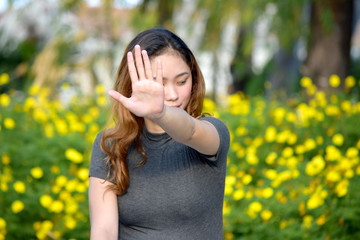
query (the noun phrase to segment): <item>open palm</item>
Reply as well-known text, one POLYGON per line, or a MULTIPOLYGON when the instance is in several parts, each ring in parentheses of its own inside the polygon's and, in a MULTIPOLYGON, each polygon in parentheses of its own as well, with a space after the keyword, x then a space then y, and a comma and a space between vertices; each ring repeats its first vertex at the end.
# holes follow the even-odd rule
POLYGON ((150 61, 146 51, 141 49, 139 45, 135 45, 135 59, 131 52, 127 53, 128 68, 132 84, 132 94, 129 99, 118 92, 113 90, 109 91, 109 95, 122 104, 131 112, 140 117, 146 117, 151 119, 161 115, 164 107, 164 91, 162 73, 162 67, 161 62, 157 62, 156 67, 156 77, 154 77, 150 61))

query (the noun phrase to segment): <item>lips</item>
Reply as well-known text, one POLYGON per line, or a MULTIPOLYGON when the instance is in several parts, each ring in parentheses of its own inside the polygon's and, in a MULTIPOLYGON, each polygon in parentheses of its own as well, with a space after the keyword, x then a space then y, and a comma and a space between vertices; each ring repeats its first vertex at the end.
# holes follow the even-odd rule
POLYGON ((180 108, 182 106, 180 105, 167 105, 170 107, 180 108))

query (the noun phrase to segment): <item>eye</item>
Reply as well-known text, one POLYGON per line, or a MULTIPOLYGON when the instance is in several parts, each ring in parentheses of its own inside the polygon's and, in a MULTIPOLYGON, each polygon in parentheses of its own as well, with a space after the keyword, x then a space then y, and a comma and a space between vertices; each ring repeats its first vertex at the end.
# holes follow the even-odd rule
POLYGON ((185 80, 179 81, 177 83, 178 86, 181 86, 186 84, 187 80, 186 78, 185 80))

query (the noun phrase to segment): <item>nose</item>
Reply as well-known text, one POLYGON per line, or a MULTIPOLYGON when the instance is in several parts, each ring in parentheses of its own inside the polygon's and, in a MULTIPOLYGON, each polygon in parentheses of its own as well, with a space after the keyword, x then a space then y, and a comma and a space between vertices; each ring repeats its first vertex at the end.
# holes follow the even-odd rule
POLYGON ((171 84, 166 84, 165 87, 165 100, 168 101, 176 101, 178 98, 178 94, 176 88, 176 87, 171 84))

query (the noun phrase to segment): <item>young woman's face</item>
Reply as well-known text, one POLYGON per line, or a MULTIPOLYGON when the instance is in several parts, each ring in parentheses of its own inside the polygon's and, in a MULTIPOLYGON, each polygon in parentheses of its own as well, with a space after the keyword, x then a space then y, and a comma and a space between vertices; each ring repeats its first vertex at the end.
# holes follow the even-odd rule
POLYGON ((163 81, 164 88, 165 92, 165 100, 164 104, 173 107, 177 107, 185 109, 189 102, 191 96, 192 84, 192 77, 190 69, 181 57, 174 53, 170 52, 151 59, 152 70, 154 74, 156 71, 157 61, 160 60, 162 65, 163 81))

